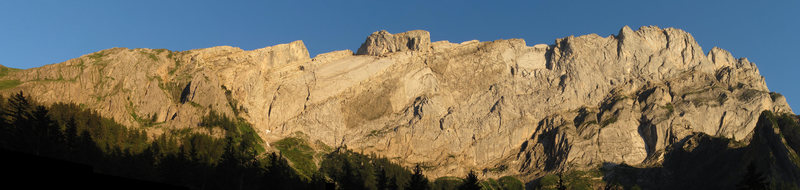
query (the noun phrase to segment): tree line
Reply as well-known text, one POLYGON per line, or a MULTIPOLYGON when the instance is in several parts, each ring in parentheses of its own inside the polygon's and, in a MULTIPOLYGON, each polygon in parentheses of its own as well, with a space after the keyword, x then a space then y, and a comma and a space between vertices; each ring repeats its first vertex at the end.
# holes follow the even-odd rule
POLYGON ((92 167, 96 172, 129 178, 177 185, 194 189, 401 189, 479 189, 483 187, 473 171, 462 182, 452 183, 429 182, 419 165, 410 170, 385 158, 357 153, 344 147, 340 147, 325 155, 317 171, 309 177, 301 176, 280 153, 267 153, 251 125, 241 118, 230 118, 212 111, 203 117, 197 127, 223 129, 225 137, 215 137, 208 134, 192 132, 188 130, 166 133, 150 139, 144 130, 127 127, 82 106, 70 103, 57 103, 47 106, 35 102, 21 91, 7 98, 0 96, 0 149, 84 164, 92 167))

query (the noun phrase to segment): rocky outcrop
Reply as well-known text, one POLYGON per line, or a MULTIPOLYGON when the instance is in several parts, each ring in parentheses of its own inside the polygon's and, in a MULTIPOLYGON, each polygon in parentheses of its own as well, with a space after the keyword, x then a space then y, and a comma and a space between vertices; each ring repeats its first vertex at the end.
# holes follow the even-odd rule
POLYGON ((371 34, 357 51, 356 55, 368 55, 379 56, 387 54, 387 53, 403 51, 423 51, 429 48, 431 41, 429 32, 421 30, 417 30, 405 32, 404 33, 392 34, 384 30, 378 31, 371 34))
POLYGON ((636 166, 606 164, 604 180, 609 183, 625 186, 639 186, 643 189, 729 189, 740 188, 743 181, 750 180, 746 177, 748 170, 765 176, 764 182, 769 183, 772 188, 779 189, 790 189, 797 186, 800 178, 800 169, 796 162, 797 155, 795 149, 787 142, 797 142, 795 133, 789 130, 798 127, 797 118, 787 115, 776 115, 768 111, 764 111, 757 120, 757 124, 747 141, 736 141, 732 139, 698 132, 692 134, 677 142, 670 145, 665 149, 667 153, 663 162, 636 166))
POLYGON ((348 50, 321 54, 311 59, 301 41, 248 51, 232 47, 217 47, 179 52, 163 50, 115 48, 80 57, 66 62, 12 73, 0 79, 22 81, 21 85, 1 91, 5 94, 23 90, 45 102, 76 102, 130 126, 156 126, 146 128, 150 133, 197 126, 200 116, 212 110, 232 116, 239 116, 254 124, 262 138, 271 142, 299 132, 306 134, 311 141, 376 153, 406 165, 424 164, 430 177, 463 175, 470 170, 482 171, 485 177, 515 175, 530 179, 548 173, 566 170, 594 168, 603 163, 650 164, 663 162, 666 148, 696 133, 745 141, 751 136, 761 110, 792 114, 784 97, 770 92, 755 65, 743 58, 737 59, 722 49, 714 48, 707 55, 688 32, 672 28, 644 27, 634 30, 626 26, 616 35, 602 37, 595 34, 557 39, 553 44, 529 45, 522 39, 499 40, 488 42, 470 41, 461 43, 431 42, 428 31, 414 31, 396 34, 381 31, 371 34, 355 54, 348 50), (144 116, 157 116, 156 123, 141 123, 144 116))

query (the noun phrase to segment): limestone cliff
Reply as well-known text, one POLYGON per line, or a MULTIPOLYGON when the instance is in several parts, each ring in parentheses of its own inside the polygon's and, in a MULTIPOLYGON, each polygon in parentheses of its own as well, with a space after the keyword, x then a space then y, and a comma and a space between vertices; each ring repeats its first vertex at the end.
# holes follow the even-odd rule
POLYGON ((715 47, 706 54, 689 33, 674 28, 642 27, 635 31, 626 26, 616 35, 602 37, 595 34, 557 39, 554 43, 529 46, 523 39, 454 43, 445 41, 431 42, 428 31, 417 31, 395 34, 382 31, 371 34, 355 54, 348 50, 327 53, 311 58, 302 41, 248 51, 226 46, 177 52, 167 50, 112 48, 59 63, 10 73, 0 78, 5 81, 20 81, 19 85, 3 89, 3 95, 22 90, 43 102, 75 102, 132 127, 143 127, 153 134, 175 129, 196 127, 200 117, 212 109, 230 116, 239 116, 254 124, 262 138, 269 143, 302 131, 313 142, 378 153, 406 165, 424 164, 430 177, 463 175, 472 168, 489 177, 515 175, 530 179, 548 172, 593 168, 604 163, 621 163, 645 165, 663 162, 665 151, 670 145, 700 133, 746 142, 752 134, 760 113, 765 110, 781 113, 793 113, 783 96, 769 91, 755 64, 715 47))

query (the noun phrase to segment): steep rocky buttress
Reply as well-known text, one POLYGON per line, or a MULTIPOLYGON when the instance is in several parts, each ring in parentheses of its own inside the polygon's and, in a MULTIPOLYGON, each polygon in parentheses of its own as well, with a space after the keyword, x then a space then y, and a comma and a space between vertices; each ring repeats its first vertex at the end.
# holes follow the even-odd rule
POLYGON ((408 166, 421 163, 430 177, 464 175, 470 170, 482 171, 483 176, 492 177, 514 175, 529 180, 553 172, 591 169, 607 163, 649 166, 662 164, 672 144, 684 142, 699 133, 739 141, 749 141, 762 111, 794 114, 782 95, 770 92, 756 65, 745 58, 734 58, 728 51, 714 47, 706 54, 689 33, 674 28, 642 27, 635 31, 626 26, 616 35, 604 37, 595 34, 557 39, 554 43, 529 46, 523 39, 498 40, 489 42, 469 41, 461 43, 431 42, 428 31, 413 31, 397 34, 381 31, 371 34, 355 54, 349 50, 330 52, 311 58, 302 41, 248 51, 226 46, 177 52, 160 49, 138 49, 112 48, 59 63, 31 69, 10 72, 0 79, 20 83, 2 90, 4 96, 21 90, 44 103, 73 102, 132 127, 142 127, 152 134, 183 128, 194 129, 202 116, 211 110, 243 118, 252 124, 267 143, 300 133, 313 142, 376 153, 408 166))

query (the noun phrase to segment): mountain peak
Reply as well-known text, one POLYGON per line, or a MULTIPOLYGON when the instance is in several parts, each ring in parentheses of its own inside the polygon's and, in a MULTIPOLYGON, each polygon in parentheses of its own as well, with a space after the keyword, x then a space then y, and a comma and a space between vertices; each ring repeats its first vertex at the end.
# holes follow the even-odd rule
POLYGON ((431 41, 429 32, 422 30, 414 30, 402 33, 392 34, 384 30, 373 32, 361 46, 356 53, 358 55, 366 55, 381 56, 389 53, 403 51, 425 51, 430 48, 431 41))

